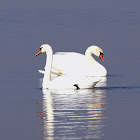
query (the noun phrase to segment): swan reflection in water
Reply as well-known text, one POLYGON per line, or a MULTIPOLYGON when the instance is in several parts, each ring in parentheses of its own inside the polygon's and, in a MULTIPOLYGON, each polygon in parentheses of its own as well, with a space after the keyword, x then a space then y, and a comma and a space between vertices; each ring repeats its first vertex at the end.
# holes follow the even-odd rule
MULTIPOLYGON (((106 94, 104 89, 100 89, 99 87, 98 89, 94 88, 96 89, 80 90, 51 90, 43 89, 43 118, 42 116, 43 122, 43 139, 47 139, 51 140, 58 139, 64 140, 62 139, 87 139, 102 138, 103 134, 102 130, 104 126, 105 110, 105 102, 106 94)), ((97 88, 98 87, 106 86, 106 77, 103 77, 101 81, 97 84, 97 88)))

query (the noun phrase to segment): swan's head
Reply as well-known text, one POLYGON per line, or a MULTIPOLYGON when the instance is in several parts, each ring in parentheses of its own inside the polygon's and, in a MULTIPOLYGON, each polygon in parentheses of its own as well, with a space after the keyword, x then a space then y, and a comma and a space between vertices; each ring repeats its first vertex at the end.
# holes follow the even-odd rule
POLYGON ((96 46, 92 45, 94 46, 90 46, 89 48, 91 53, 95 54, 97 56, 104 62, 103 51, 100 47, 96 46))
POLYGON ((41 44, 41 48, 40 46, 38 53, 34 56, 38 56, 39 54, 47 52, 48 48, 49 48, 50 50, 51 46, 47 44, 43 44, 42 46, 41 44))

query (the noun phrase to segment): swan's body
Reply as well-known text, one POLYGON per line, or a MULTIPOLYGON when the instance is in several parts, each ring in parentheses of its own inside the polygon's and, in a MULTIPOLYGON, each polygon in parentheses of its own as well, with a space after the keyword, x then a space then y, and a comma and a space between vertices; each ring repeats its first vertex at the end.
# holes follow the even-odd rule
POLYGON ((40 54, 41 53, 46 52, 47 58, 46 62, 45 71, 42 71, 42 72, 44 75, 42 85, 43 88, 52 89, 80 89, 78 88, 82 89, 93 88, 98 82, 99 81, 93 82, 93 81, 89 79, 84 76, 78 76, 74 75, 72 76, 64 75, 60 76, 53 80, 51 80, 51 70, 52 66, 53 52, 51 46, 47 44, 45 44, 41 46, 38 53, 37 52, 36 56, 40 54))
POLYGON ((92 56, 92 54, 94 54, 102 59, 103 63, 104 61, 103 54, 103 50, 100 48, 96 46, 91 46, 86 50, 85 55, 79 53, 71 52, 61 52, 54 54, 53 58, 53 62, 52 67, 53 67, 52 71, 57 73, 60 74, 65 74, 70 75, 77 74, 85 76, 106 76, 107 74, 107 72, 104 66, 103 66, 95 60, 92 56))

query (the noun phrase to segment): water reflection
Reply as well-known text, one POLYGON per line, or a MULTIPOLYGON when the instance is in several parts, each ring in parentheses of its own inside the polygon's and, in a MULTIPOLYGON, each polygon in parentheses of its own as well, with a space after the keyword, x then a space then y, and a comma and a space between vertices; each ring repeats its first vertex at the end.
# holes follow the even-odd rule
MULTIPOLYGON (((75 90, 77 91, 71 90, 48 90, 44 89, 43 92, 43 129, 44 139, 51 139, 49 140, 58 139, 86 139, 101 138, 103 135, 102 128, 104 127, 105 109, 105 99, 106 95, 105 90, 97 88, 89 90, 75 90)), ((106 80, 104 79, 104 81, 100 82, 101 84, 96 85, 99 87, 106 84, 106 80)))

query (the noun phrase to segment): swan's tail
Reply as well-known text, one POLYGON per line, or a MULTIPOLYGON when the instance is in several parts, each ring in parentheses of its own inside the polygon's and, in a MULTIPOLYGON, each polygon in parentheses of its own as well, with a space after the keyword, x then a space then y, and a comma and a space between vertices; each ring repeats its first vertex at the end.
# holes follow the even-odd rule
MULTIPOLYGON (((51 72, 52 77, 53 75, 56 76, 58 76, 62 75, 54 72, 51 72)), ((45 74, 45 71, 43 70, 38 70, 39 73, 44 74, 45 74)))
POLYGON ((41 70, 38 70, 39 73, 45 74, 45 71, 41 70))
POLYGON ((101 79, 99 80, 95 82, 94 81, 93 87, 95 87, 97 83, 101 81, 101 79))

